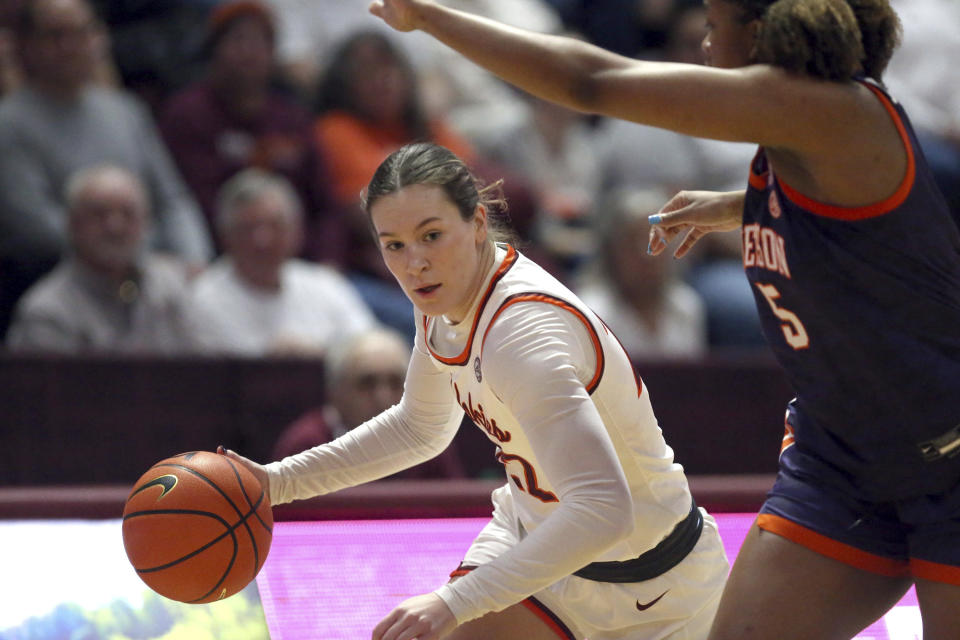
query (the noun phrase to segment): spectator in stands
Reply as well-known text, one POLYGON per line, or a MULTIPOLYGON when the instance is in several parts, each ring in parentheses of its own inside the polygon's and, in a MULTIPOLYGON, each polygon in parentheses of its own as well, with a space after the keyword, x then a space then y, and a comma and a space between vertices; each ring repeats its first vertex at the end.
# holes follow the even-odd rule
MULTIPOLYGON (((373 329, 361 333, 331 350, 325 359, 324 366, 326 394, 326 403, 309 411, 295 421, 282 432, 275 446, 272 459, 278 460, 335 439, 398 403, 401 399, 411 351, 404 336, 390 329, 373 329)), ((394 475, 392 479, 406 479, 463 477, 465 473, 454 442, 438 457, 394 475)))
MULTIPOLYGON (((502 124, 510 121, 520 101, 513 90, 489 73, 467 64, 457 55, 430 39, 411 36, 400 38, 380 22, 370 20, 368 0, 269 0, 278 19, 278 55, 285 73, 307 96, 315 93, 318 79, 335 43, 345 34, 361 30, 376 29, 388 36, 409 55, 424 83, 424 100, 429 111, 448 115, 457 130, 475 139, 474 134, 495 130, 502 124)), ((524 28, 540 31, 554 31, 561 23, 555 12, 541 0, 444 0, 444 4, 524 28)))
POLYGON ((707 348, 706 310, 700 296, 680 278, 675 262, 653 260, 644 253, 637 250, 649 233, 647 217, 672 195, 662 190, 626 190, 610 194, 602 204, 596 218, 599 235, 599 247, 595 260, 580 272, 575 288, 578 296, 603 319, 620 341, 631 358, 670 356, 693 357, 703 355, 707 348))
POLYGON ((115 62, 115 72, 120 83, 139 97, 156 113, 163 101, 173 92, 198 79, 204 65, 203 51, 206 35, 206 20, 212 8, 223 0, 89 0, 109 30, 112 57, 115 62))
POLYGON ((590 42, 610 51, 631 57, 657 48, 661 45, 669 14, 674 5, 684 0, 546 0, 558 13, 567 28, 583 34, 590 42))
POLYGON ((328 59, 332 45, 346 34, 365 28, 379 28, 385 32, 389 31, 369 19, 368 4, 365 0, 268 0, 277 19, 277 52, 280 66, 285 74, 304 96, 314 96, 324 62, 328 59))
POLYGON ((312 225, 329 213, 331 202, 328 192, 329 180, 321 157, 311 135, 311 114, 288 93, 278 88, 274 48, 275 33, 274 18, 268 7, 261 3, 247 0, 231 0, 216 7, 209 16, 207 40, 208 64, 205 76, 169 99, 162 109, 159 121, 161 131, 177 163, 201 205, 212 230, 217 191, 228 178, 244 168, 255 167, 283 175, 294 185, 303 204, 308 224, 307 239, 310 243, 312 225))
POLYGON ((362 30, 346 37, 337 46, 322 75, 316 99, 317 117, 313 127, 316 141, 325 154, 332 178, 335 199, 340 207, 343 238, 337 261, 345 267, 351 280, 381 322, 413 338, 410 321, 412 306, 385 267, 371 235, 366 215, 359 207, 361 191, 384 158, 407 142, 429 140, 450 148, 472 165, 479 176, 507 176, 505 190, 512 203, 513 222, 523 238, 531 223, 533 199, 526 184, 518 175, 494 166, 477 155, 469 141, 454 131, 443 118, 430 116, 423 103, 416 72, 401 49, 379 30, 362 30))
POLYGON ((96 71, 105 55, 103 29, 85 0, 25 0, 18 25, 19 52, 24 72, 24 85, 0 100, 0 293, 0 332, 5 328, 8 312, 24 289, 57 263, 66 244, 66 216, 62 195, 67 178, 80 168, 106 163, 130 168, 141 179, 147 191, 154 216, 151 246, 199 263, 210 258, 210 242, 200 212, 157 133, 150 113, 139 101, 121 90, 96 85, 96 71))
POLYGON ((532 228, 532 238, 546 253, 551 262, 559 266, 564 280, 588 257, 595 253, 597 240, 592 217, 595 199, 600 189, 601 179, 600 165, 597 159, 597 136, 587 116, 523 92, 522 98, 526 114, 512 126, 506 126, 476 142, 478 150, 485 156, 527 180, 534 191, 536 212, 532 228))
POLYGON ((257 169, 245 169, 223 184, 218 200, 216 225, 225 252, 194 282, 192 303, 193 333, 201 352, 248 356, 289 355, 321 356, 330 346, 374 326, 374 318, 349 282, 334 268, 297 259, 303 236, 303 213, 295 190, 284 177, 257 169))
POLYGON ((884 74, 884 82, 899 99, 910 114, 913 126, 938 185, 947 199, 955 218, 960 220, 960 67, 954 61, 960 59, 960 3, 949 0, 891 0, 890 4, 898 13, 903 25, 902 42, 884 74))
MULTIPOLYGON (((634 188, 661 188, 671 191, 678 190, 693 180, 712 189, 721 189, 740 184, 756 147, 745 143, 732 143, 687 136, 623 120, 602 118, 599 125, 599 159, 601 163, 602 185, 604 189, 634 188)), ((699 1, 695 5, 687 1, 679 4, 669 23, 666 40, 660 56, 662 60, 690 64, 704 64, 704 59, 701 44, 706 33, 706 10, 699 1)))
POLYGON ((0 4, 0 96, 7 94, 20 86, 22 79, 22 71, 16 50, 16 28, 21 4, 21 0, 8 0, 0 4))
POLYGON ((334 196, 341 210, 342 228, 346 237, 342 241, 339 262, 345 266, 352 281, 380 321, 406 334, 412 342, 410 323, 412 306, 385 268, 376 245, 372 240, 367 220, 359 206, 361 191, 384 158, 404 144, 416 140, 433 140, 453 149, 466 158, 473 159, 474 154, 469 143, 450 129, 442 119, 430 119, 423 106, 414 70, 405 54, 381 32, 364 30, 348 36, 339 43, 322 74, 316 99, 317 115, 314 125, 316 143, 323 151, 331 174, 334 196))
MULTIPOLYGON (((710 190, 732 190, 740 188, 750 162, 756 150, 754 145, 697 138, 623 120, 604 118, 598 130, 598 155, 601 166, 602 189, 607 192, 623 189, 663 189, 673 193, 693 183, 710 190)), ((706 304, 710 348, 727 349, 765 349, 751 288, 743 274, 739 237, 734 234, 712 234, 691 253, 684 277, 706 304)), ((669 22, 662 60, 696 65, 704 62, 701 44, 706 33, 706 11, 702 3, 679 2, 669 22)), ((654 207, 649 213, 655 213, 660 207, 654 207)))
MULTIPOLYGON (((503 130, 515 127, 526 118, 527 106, 524 99, 516 90, 485 70, 469 62, 448 47, 430 38, 418 38, 419 34, 406 34, 399 41, 399 45, 407 47, 423 81, 424 100, 429 111, 446 114, 453 128, 476 144, 503 130)), ((443 0, 442 4, 520 28, 546 33, 558 33, 563 27, 557 12, 543 0, 443 0)), ((508 194, 514 210, 517 204, 513 195, 508 194)), ((495 170, 491 170, 491 174, 500 175, 495 170)))
POLYGON ((136 175, 126 168, 102 165, 79 170, 68 182, 67 193, 69 252, 57 267, 28 290, 19 302, 7 339, 8 346, 13 350, 77 354, 94 352, 150 354, 173 354, 186 352, 188 347, 185 311, 188 270, 182 262, 144 250, 146 233, 150 223, 149 201, 145 187, 136 175))
POLYGON ((429 140, 445 146, 470 161, 476 156, 468 142, 457 134, 441 118, 431 118, 423 107, 416 74, 407 57, 391 40, 378 31, 364 30, 353 33, 340 41, 322 75, 316 101, 317 119, 313 128, 318 142, 327 155, 337 200, 344 206, 358 206, 360 193, 372 174, 387 155, 411 141, 429 140))

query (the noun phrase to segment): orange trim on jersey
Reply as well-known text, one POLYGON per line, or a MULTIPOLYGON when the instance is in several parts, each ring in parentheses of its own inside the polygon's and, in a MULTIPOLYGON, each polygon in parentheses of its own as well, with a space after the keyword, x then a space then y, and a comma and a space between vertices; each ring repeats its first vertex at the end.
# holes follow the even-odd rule
POLYGON ((485 343, 486 336, 499 315, 508 307, 519 302, 542 302, 555 305, 570 312, 582 322, 588 330, 595 352, 597 366, 593 377, 585 386, 588 393, 592 393, 598 385, 602 376, 604 368, 604 356, 599 335, 587 317, 577 308, 564 300, 547 294, 530 292, 515 294, 507 298, 495 312, 488 325, 483 337, 485 343))
POLYGON ((465 576, 478 567, 475 565, 465 565, 461 563, 456 570, 452 571, 449 575, 450 578, 459 577, 465 576))
MULTIPOLYGON (((533 596, 530 596, 519 603, 530 611, 563 640, 576 640, 575 636, 561 619, 546 606, 533 596)), ((450 574, 451 578, 465 576, 478 567, 475 565, 464 565, 462 564, 450 574)))
POLYGON ((784 423, 784 434, 782 440, 780 451, 780 454, 790 446, 795 443, 795 433, 793 427, 788 423, 789 414, 788 410, 784 423))
POLYGON ((423 320, 425 343, 428 350, 433 357, 444 364, 461 366, 467 363, 471 349, 478 323, 485 306, 497 284, 518 259, 518 254, 512 246, 507 245, 507 253, 503 261, 494 274, 483 296, 475 314, 468 339, 464 349, 461 353, 453 357, 444 357, 434 352, 430 346, 429 333, 429 318, 424 314, 423 320))
POLYGON ((759 147, 751 161, 749 175, 749 185, 755 189, 762 191, 766 189, 767 185, 767 180, 769 172, 769 166, 767 171, 762 174, 755 173, 754 168, 758 158, 763 151, 763 147, 759 147))
POLYGON ((955 585, 960 587, 960 567, 942 564, 915 558, 911 558, 909 562, 912 574, 915 578, 919 578, 931 581, 955 585))
POLYGON ((535 598, 531 596, 524 600, 520 603, 535 615, 549 628, 561 638, 565 640, 576 640, 575 636, 561 620, 543 604, 535 598))
POLYGON ((855 221, 876 217, 887 213, 899 206, 905 201, 914 184, 916 169, 914 152, 905 125, 889 98, 878 88, 868 83, 861 83, 875 94, 893 120, 907 153, 907 169, 904 177, 896 191, 889 197, 882 201, 862 207, 844 207, 825 204, 811 199, 792 188, 782 180, 778 180, 785 195, 794 203, 818 215, 842 220, 855 221))
POLYGON ((782 517, 772 514, 760 514, 756 520, 759 528, 781 536, 806 548, 855 568, 888 577, 902 577, 910 575, 910 567, 906 561, 900 561, 873 554, 830 538, 782 517))

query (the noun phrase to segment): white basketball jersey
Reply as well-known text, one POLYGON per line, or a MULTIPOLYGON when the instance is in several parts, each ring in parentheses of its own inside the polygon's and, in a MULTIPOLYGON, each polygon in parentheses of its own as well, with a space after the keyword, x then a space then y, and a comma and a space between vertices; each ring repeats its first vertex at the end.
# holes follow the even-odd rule
POLYGON ((594 355, 592 370, 583 376, 583 383, 604 424, 629 484, 636 519, 634 533, 594 560, 629 560, 653 548, 690 512, 691 497, 681 465, 673 463, 673 452, 665 443, 655 417, 648 394, 621 345, 605 324, 559 281, 511 247, 497 252, 503 257, 477 307, 465 347, 461 353, 447 358, 434 350, 438 319, 421 315, 418 339, 422 336, 436 366, 449 374, 453 395, 469 417, 498 446, 498 459, 504 465, 518 520, 523 529, 530 533, 558 507, 558 498, 519 422, 485 379, 483 357, 489 330, 507 309, 517 304, 554 305, 572 315, 584 328, 592 343, 594 355))

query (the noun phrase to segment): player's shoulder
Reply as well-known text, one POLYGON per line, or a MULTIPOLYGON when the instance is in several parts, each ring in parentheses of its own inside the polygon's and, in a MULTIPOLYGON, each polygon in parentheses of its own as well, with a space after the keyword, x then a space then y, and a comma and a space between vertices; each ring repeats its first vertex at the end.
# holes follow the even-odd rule
POLYGON ((574 296, 564 296, 555 291, 527 290, 506 297, 491 314, 489 322, 482 335, 484 354, 499 350, 509 357, 520 352, 524 344, 529 351, 536 351, 538 345, 553 344, 570 345, 581 342, 584 332, 595 333, 595 323, 591 312, 574 296))
POLYGON ((75 267, 68 260, 59 264, 51 271, 38 280, 34 285, 29 288, 20 300, 20 304, 26 308, 36 309, 51 306, 61 307, 63 301, 84 290, 80 284, 75 267))

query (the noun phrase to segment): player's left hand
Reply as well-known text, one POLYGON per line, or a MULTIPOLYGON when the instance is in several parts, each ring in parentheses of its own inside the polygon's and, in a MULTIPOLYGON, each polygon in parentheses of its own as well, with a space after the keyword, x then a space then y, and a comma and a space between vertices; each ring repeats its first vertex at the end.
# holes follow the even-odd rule
POLYGON ((371 640, 439 640, 450 634, 457 626, 456 618, 443 600, 435 594, 431 593, 410 598, 401 603, 374 628, 371 640))
POLYGON ((659 213, 650 217, 651 227, 648 249, 648 254, 659 255, 675 237, 686 234, 674 253, 677 258, 684 256, 700 238, 710 233, 731 231, 740 228, 744 199, 744 190, 729 192, 683 191, 677 194, 661 208, 659 213))

